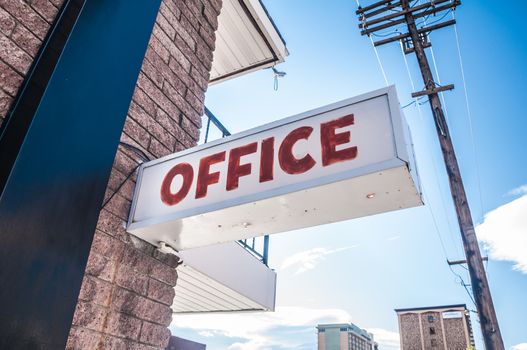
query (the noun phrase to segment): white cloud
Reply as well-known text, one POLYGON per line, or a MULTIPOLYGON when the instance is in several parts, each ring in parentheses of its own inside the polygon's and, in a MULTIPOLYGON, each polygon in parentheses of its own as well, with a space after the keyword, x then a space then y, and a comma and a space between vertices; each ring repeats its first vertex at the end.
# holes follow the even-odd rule
POLYGON ((507 195, 512 196, 522 195, 527 194, 527 184, 518 187, 508 192, 507 195))
POLYGON ((515 264, 513 268, 527 274, 527 194, 523 194, 525 195, 499 207, 486 214, 483 223, 476 228, 478 238, 488 246, 491 258, 498 260, 513 261, 515 264))
POLYGON ((214 335, 214 333, 210 331, 202 331, 198 332, 199 335, 205 337, 213 337, 214 335))
POLYGON ((399 333, 391 331, 386 330, 381 328, 368 328, 367 331, 373 334, 376 342, 381 346, 378 346, 382 349, 390 348, 391 349, 399 349, 400 347, 399 333))
POLYGON ((295 274, 299 274, 315 268, 317 264, 325 260, 327 256, 336 253, 348 250, 357 247, 357 244, 352 246, 344 247, 333 249, 329 249, 321 247, 315 248, 305 251, 297 253, 285 259, 281 265, 280 269, 284 270, 290 267, 297 267, 295 274))
POLYGON ((515 345, 511 347, 511 350, 527 350, 527 343, 522 343, 515 345))
MULTIPOLYGON (((315 347, 317 342, 315 325, 325 323, 348 323, 352 320, 349 313, 341 309, 316 309, 300 307, 278 307, 275 312, 233 313, 174 315, 173 321, 171 325, 173 334, 178 335, 178 329, 193 329, 199 334, 210 339, 210 343, 217 341, 210 337, 223 337, 229 344, 229 338, 233 339, 232 344, 221 347, 231 350, 258 350, 297 349, 311 349, 315 347)), ((399 350, 399 333, 379 328, 367 328, 368 332, 373 333, 375 339, 379 344, 381 349, 399 350)))
POLYGON ((348 323, 352 317, 345 311, 340 309, 314 309, 299 307, 280 307, 274 312, 237 313, 225 314, 211 314, 175 315, 171 326, 175 328, 172 333, 177 335, 177 328, 193 329, 201 333, 238 339, 227 348, 233 350, 256 350, 279 349, 291 349, 300 348, 308 342, 316 342, 316 336, 306 338, 304 332, 297 332, 299 327, 309 328, 314 334, 316 325, 320 323, 348 323), (291 334, 292 330, 300 335, 296 337, 291 334), (289 331, 284 334, 275 330, 289 331))

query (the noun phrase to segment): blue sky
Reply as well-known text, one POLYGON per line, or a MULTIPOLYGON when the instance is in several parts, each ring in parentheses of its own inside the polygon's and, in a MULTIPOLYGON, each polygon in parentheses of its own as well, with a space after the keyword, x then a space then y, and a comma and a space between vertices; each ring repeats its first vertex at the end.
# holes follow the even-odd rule
MULTIPOLYGON (((475 307, 457 277, 447 266, 445 259, 463 259, 463 252, 443 165, 428 105, 424 104, 419 108, 413 104, 405 108, 404 113, 412 132, 426 206, 271 236, 270 266, 278 272, 277 309, 276 313, 191 316, 175 316, 172 328, 174 334, 208 344, 208 349, 316 349, 315 325, 320 322, 351 321, 374 332, 383 349, 398 349, 397 320, 393 308, 464 303, 471 309, 475 307)), ((489 254, 488 275, 506 349, 527 349, 527 190, 526 141, 527 119, 524 115, 523 83, 527 80, 527 32, 524 15, 527 4, 520 2, 506 6, 495 0, 463 1, 456 14, 474 138, 471 134, 453 26, 436 31, 431 37, 441 84, 454 83, 457 89, 445 94, 449 122, 472 211, 485 254, 489 254)), ((279 91, 273 91, 273 76, 270 70, 259 71, 209 88, 206 104, 232 133, 237 132, 379 88, 386 85, 369 39, 360 36, 355 15, 355 1, 289 0, 263 0, 287 42, 290 55, 278 68, 288 75, 279 81, 279 91)), ((389 84, 396 84, 401 105, 411 102, 412 88, 399 45, 395 43, 378 49, 389 84)), ((422 84, 414 56, 408 55, 407 59, 416 89, 421 90, 422 84)), ((470 313, 478 344, 482 348, 477 315, 470 313)), ((454 267, 453 271, 469 283, 468 275, 462 267, 454 267)))

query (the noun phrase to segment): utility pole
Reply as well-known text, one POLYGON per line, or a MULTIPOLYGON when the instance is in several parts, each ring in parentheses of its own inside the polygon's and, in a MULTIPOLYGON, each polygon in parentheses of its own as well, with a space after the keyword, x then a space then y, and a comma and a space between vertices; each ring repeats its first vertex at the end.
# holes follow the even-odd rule
POLYGON ((457 216, 461 234, 474 297, 480 321, 485 346, 487 350, 505 350, 495 311, 471 215, 458 164, 438 93, 444 91, 453 89, 453 85, 441 86, 435 83, 425 52, 425 48, 432 46, 427 35, 433 30, 456 24, 454 19, 427 27, 417 28, 416 19, 423 18, 448 10, 453 10, 460 4, 460 0, 435 0, 410 7, 410 0, 383 0, 357 10, 361 22, 359 25, 362 35, 370 35, 375 32, 401 24, 406 24, 407 32, 373 43, 377 46, 401 40, 406 54, 414 52, 417 58, 425 87, 424 91, 413 93, 411 97, 428 96, 449 180, 450 188, 457 216))

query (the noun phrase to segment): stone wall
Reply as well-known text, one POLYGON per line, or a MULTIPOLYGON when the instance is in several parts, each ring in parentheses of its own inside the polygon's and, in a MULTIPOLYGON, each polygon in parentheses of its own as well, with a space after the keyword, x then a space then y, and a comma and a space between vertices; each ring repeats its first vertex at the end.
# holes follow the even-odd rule
MULTIPOLYGON (((468 336, 466 332, 470 327, 470 321, 465 318, 443 318, 442 311, 420 311, 416 312, 410 312, 399 315, 399 321, 400 335, 402 342, 402 346, 401 350, 418 350, 423 349, 423 344, 425 350, 440 350, 444 349, 455 350, 466 350, 471 343, 467 344, 467 335, 470 339, 470 330, 468 336), (419 325, 419 319, 421 320, 422 334, 422 340, 419 325), (465 322, 468 326, 465 330, 465 322)), ((464 309, 458 311, 464 313, 464 309)))
POLYGON ((400 334, 402 345, 402 350, 421 350, 422 348, 419 321, 419 314, 407 313, 405 314, 399 315, 399 322, 400 334))
POLYGON ((135 171, 144 158, 155 159, 195 145, 198 140, 204 106, 204 98, 208 83, 217 26, 217 17, 221 8, 221 0, 163 0, 138 80, 121 139, 127 145, 121 145, 116 156, 105 199, 104 206, 101 212, 68 342, 67 349, 164 349, 168 344, 171 335, 168 329, 172 314, 171 308, 177 277, 176 267, 179 260, 174 256, 161 253, 154 247, 126 233, 123 226, 127 220, 135 183, 135 171))
POLYGON ((467 322, 465 318, 448 318, 443 321, 444 323, 445 331, 447 335, 447 348, 450 350, 465 350, 472 344, 468 343, 467 345, 467 338, 466 334, 464 330, 464 323, 467 322))
POLYGON ((441 317, 442 317, 440 312, 425 312, 420 315, 422 324, 423 331, 424 345, 426 349, 436 349, 440 350, 445 349, 443 337, 443 330, 441 324, 441 317))
MULTIPOLYGON (((157 158, 195 145, 198 139, 215 42, 215 33, 222 0, 163 0, 145 57, 124 128, 97 226, 68 341, 67 349, 163 349, 168 345, 170 333, 167 327, 171 321, 172 313, 171 308, 177 277, 176 267, 179 261, 175 256, 163 254, 151 245, 129 235, 124 228, 127 218, 135 184, 136 169, 141 162, 157 158)), ((59 0, 0 0, 0 125, 4 119, 63 1, 59 0)))
POLYGON ((58 11, 64 0, 0 0, 0 125, 1 125, 44 39, 58 11))

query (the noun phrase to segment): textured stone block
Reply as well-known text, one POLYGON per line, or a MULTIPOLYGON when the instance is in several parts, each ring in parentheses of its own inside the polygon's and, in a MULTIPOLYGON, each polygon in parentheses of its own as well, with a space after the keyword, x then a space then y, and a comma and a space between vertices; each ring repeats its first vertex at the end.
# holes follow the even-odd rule
POLYGON ((25 75, 30 66, 32 62, 32 57, 19 47, 12 41, 6 37, 2 34, 0 34, 0 59, 15 69, 19 74, 25 75))
POLYGON ((94 349, 98 349, 102 338, 103 338, 102 334, 82 327, 73 326, 70 331, 70 333, 65 350, 79 350, 94 349))
POLYGON ((115 283, 120 286, 141 295, 146 295, 148 288, 148 276, 141 274, 131 267, 125 265, 121 265, 118 270, 116 278, 115 283))
POLYGON ((58 11, 58 8, 49 0, 32 0, 31 5, 31 7, 43 17, 47 22, 51 24, 53 21, 58 11))
POLYGON ((115 312, 111 312, 108 318, 107 325, 105 329, 106 332, 112 335, 132 340, 138 340, 141 328, 142 321, 138 319, 128 315, 121 313, 115 312))
POLYGON ((149 146, 149 150, 156 158, 160 158, 170 154, 173 153, 174 148, 175 146, 174 145, 170 148, 167 147, 155 139, 151 139, 153 140, 149 146))
POLYGON ((113 236, 98 229, 96 230, 92 244, 91 251, 107 258, 115 260, 119 260, 123 253, 124 248, 124 244, 121 240, 117 239, 113 236))
POLYGON ((6 36, 10 36, 12 32, 15 27, 16 23, 13 17, 7 12, 2 8, 0 6, 0 33, 2 33, 6 35, 6 36))
POLYGON ((8 94, 13 97, 16 95, 18 88, 22 82, 23 77, 9 66, 4 63, 0 60, 0 88, 8 94))
POLYGON ((155 267, 151 272, 150 276, 155 279, 165 283, 169 285, 175 286, 176 285, 177 277, 178 277, 176 269, 158 262, 155 267))
POLYGON ((148 292, 147 294, 150 299, 156 300, 168 306, 172 305, 175 293, 174 286, 172 286, 151 278, 149 279, 148 292))
POLYGON ((76 308, 73 320, 73 325, 80 327, 97 331, 101 331, 105 327, 106 317, 108 309, 102 306, 94 304, 89 302, 79 301, 76 308))
POLYGON ((170 337, 170 332, 165 326, 161 326, 153 323, 147 322, 143 322, 143 324, 140 337, 140 341, 148 344, 162 348, 165 348, 168 344, 170 337))
POLYGON ((97 225, 97 229, 108 234, 112 236, 120 239, 124 241, 128 234, 126 233, 125 228, 125 223, 126 221, 118 217, 107 210, 103 209, 100 213, 99 218, 97 225))
POLYGON ((88 275, 84 277, 81 288, 79 299, 86 302, 90 302, 94 304, 107 307, 109 303, 113 286, 111 283, 97 278, 92 277, 88 275))
POLYGON ((39 14, 24 1, 20 0, 8 0, 6 1, 2 1, 1 6, 8 12, 18 21, 21 23, 37 36, 39 39, 43 40, 49 28, 49 23, 44 20, 39 14))
POLYGON ((122 264, 127 265, 133 268, 140 273, 147 275, 150 274, 151 270, 155 263, 155 260, 151 257, 143 253, 131 245, 125 245, 123 257, 121 261, 122 264))
POLYGON ((106 281, 112 281, 115 275, 116 269, 116 261, 101 255, 94 252, 91 252, 89 256, 85 272, 85 274, 93 276, 106 281))

